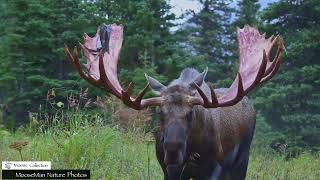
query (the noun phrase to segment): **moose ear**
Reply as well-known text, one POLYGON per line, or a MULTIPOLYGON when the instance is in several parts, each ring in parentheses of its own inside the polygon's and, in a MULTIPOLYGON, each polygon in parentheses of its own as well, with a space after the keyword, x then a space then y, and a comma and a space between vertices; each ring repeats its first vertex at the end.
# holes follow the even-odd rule
POLYGON ((190 87, 193 87, 193 83, 195 83, 200 87, 203 83, 206 77, 206 75, 208 71, 208 67, 206 67, 206 68, 202 73, 198 75, 190 85, 192 86, 190 87))
POLYGON ((149 85, 153 91, 156 95, 160 95, 161 94, 161 90, 164 88, 165 88, 167 87, 162 84, 157 80, 151 77, 146 74, 145 75, 145 76, 149 84, 149 85))

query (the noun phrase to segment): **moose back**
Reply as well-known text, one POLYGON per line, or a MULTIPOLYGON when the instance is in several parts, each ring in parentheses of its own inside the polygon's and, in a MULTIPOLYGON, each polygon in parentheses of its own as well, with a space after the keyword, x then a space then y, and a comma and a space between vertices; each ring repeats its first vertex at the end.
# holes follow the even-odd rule
POLYGON ((158 127, 155 133, 157 158, 162 169, 166 180, 190 179, 245 179, 248 163, 250 146, 254 131, 256 118, 254 108, 245 95, 260 84, 272 78, 278 70, 281 63, 282 50, 284 46, 283 41, 279 36, 266 38, 255 29, 249 26, 237 30, 237 37, 239 45, 240 61, 237 76, 229 88, 214 89, 204 81, 208 70, 207 68, 201 73, 194 69, 188 67, 182 71, 179 77, 166 86, 162 84, 157 80, 145 74, 148 83, 135 99, 132 95, 133 86, 131 82, 126 90, 122 88, 117 76, 117 66, 123 39, 123 25, 101 25, 98 29, 96 35, 92 38, 85 34, 84 43, 80 45, 87 62, 85 66, 87 71, 83 71, 78 58, 77 48, 71 53, 65 44, 65 54, 71 61, 81 77, 93 85, 121 99, 128 107, 138 110, 151 106, 157 106, 158 127), (152 98, 144 99, 142 98, 150 87, 157 96, 152 98), (270 61, 271 50, 278 45, 275 57, 270 61))

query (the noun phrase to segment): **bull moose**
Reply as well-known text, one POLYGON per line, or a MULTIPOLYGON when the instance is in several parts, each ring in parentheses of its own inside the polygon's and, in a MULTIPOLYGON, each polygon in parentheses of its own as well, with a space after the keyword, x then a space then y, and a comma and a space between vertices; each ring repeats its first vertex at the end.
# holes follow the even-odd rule
POLYGON ((126 90, 122 88, 117 77, 117 66, 123 39, 123 25, 103 25, 99 27, 95 36, 91 37, 84 35, 84 44, 79 43, 87 62, 85 66, 88 71, 83 71, 79 62, 77 48, 71 53, 65 44, 65 54, 71 61, 81 77, 93 85, 100 88, 122 100, 124 104, 133 109, 138 110, 151 106, 157 106, 158 122, 158 128, 155 133, 156 147, 156 155, 164 174, 164 179, 168 180, 189 179, 245 179, 248 163, 250 146, 254 132, 256 117, 255 111, 246 94, 260 84, 272 78, 278 70, 281 63, 282 50, 284 46, 282 38, 278 36, 266 38, 262 35, 256 29, 246 25, 243 29, 237 29, 237 37, 239 45, 240 62, 236 78, 229 88, 213 89, 205 80, 208 69, 201 73, 194 69, 188 67, 182 71, 179 77, 166 86, 155 79, 145 74, 148 83, 135 99, 132 95, 133 86, 131 82, 126 90), (157 96, 152 98, 142 99, 149 86, 157 96), (269 60, 274 46, 278 47, 273 59, 269 60))

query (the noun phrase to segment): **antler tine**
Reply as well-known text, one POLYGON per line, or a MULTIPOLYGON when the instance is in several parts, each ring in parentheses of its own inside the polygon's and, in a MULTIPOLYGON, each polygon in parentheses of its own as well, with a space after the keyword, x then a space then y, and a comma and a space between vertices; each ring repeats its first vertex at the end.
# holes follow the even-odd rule
POLYGON ((130 82, 126 90, 121 92, 123 93, 121 94, 128 94, 130 97, 132 95, 133 89, 134 86, 132 82, 130 82))
POLYGON ((79 72, 81 77, 89 78, 88 77, 88 76, 83 73, 85 72, 83 72, 78 58, 78 54, 77 47, 74 47, 73 53, 72 55, 73 59, 72 57, 75 66, 78 71, 79 72))
POLYGON ((112 94, 123 101, 126 105, 134 109, 139 110, 143 108, 148 106, 157 105, 161 104, 162 100, 161 98, 155 98, 143 99, 143 97, 146 93, 148 89, 149 84, 143 89, 135 99, 131 97, 132 93, 133 85, 131 82, 127 90, 123 90, 119 82, 117 75, 117 67, 119 56, 121 49, 123 38, 123 26, 121 25, 111 24, 113 25, 103 25, 99 27, 95 36, 94 37, 90 37, 86 34, 83 35, 84 44, 79 43, 82 48, 83 53, 87 60, 88 73, 83 72, 79 61, 78 56, 77 48, 76 47, 72 55, 65 43, 65 52, 68 59, 72 60, 72 64, 78 72, 81 77, 93 85, 103 89, 108 92, 112 94), (90 76, 94 74, 94 77, 90 76), (96 60, 98 56, 98 61, 96 60))
POLYGON ((238 29, 237 36, 239 44, 240 58, 240 63, 237 76, 230 87, 230 88, 221 93, 220 97, 216 97, 213 88, 210 86, 212 102, 209 102, 208 98, 204 92, 197 86, 195 86, 200 95, 202 99, 193 100, 192 102, 195 104, 200 104, 206 107, 212 108, 213 107, 223 107, 235 105, 237 103, 250 91, 261 83, 268 80, 272 78, 278 70, 281 62, 281 58, 283 45, 283 42, 280 36, 272 36, 266 39, 264 34, 262 35, 255 29, 249 26, 246 26, 242 29, 238 29), (280 42, 276 55, 275 59, 270 63, 269 58, 270 52, 274 46, 278 42, 280 42))
POLYGON ((214 89, 211 82, 209 85, 211 95, 212 103, 213 104, 218 105, 218 99, 216 93, 215 94, 214 89))
POLYGON ((283 41, 280 37, 279 39, 279 44, 277 50, 276 56, 274 58, 271 65, 268 70, 268 74, 267 71, 264 75, 263 80, 262 78, 261 82, 264 82, 272 78, 279 69, 280 67, 280 65, 282 61, 282 52, 284 45, 283 46, 283 41))
POLYGON ((265 81, 269 80, 277 73, 280 68, 280 67, 282 60, 282 51, 280 51, 279 55, 276 60, 273 61, 276 61, 275 65, 271 72, 267 75, 262 78, 261 83, 265 82, 265 81))
POLYGON ((205 94, 199 86, 194 82, 193 83, 193 84, 201 97, 202 97, 203 101, 203 103, 205 107, 209 105, 210 103, 207 96, 205 94))
POLYGON ((72 63, 74 66, 72 56, 66 43, 64 43, 64 51, 67 57, 67 60, 72 60, 72 63))
POLYGON ((66 58, 71 60, 74 67, 77 71, 81 77, 90 83, 95 86, 97 86, 101 88, 101 85, 93 78, 89 75, 88 77, 85 73, 84 73, 82 69, 79 61, 78 56, 77 48, 75 47, 72 56, 67 45, 65 43, 65 48, 64 48, 66 56, 68 57, 66 58))
POLYGON ((149 83, 143 88, 142 92, 141 90, 140 92, 136 98, 135 101, 140 102, 141 102, 142 99, 144 95, 145 95, 149 88, 149 83))
POLYGON ((135 99, 132 99, 131 97, 133 88, 133 84, 131 81, 129 85, 127 89, 128 90, 122 91, 122 101, 127 105, 133 108, 134 109, 139 110, 145 107, 148 104, 142 104, 141 102, 143 97, 147 91, 149 87, 149 84, 146 85, 143 89, 138 95, 135 99))
POLYGON ((261 80, 264 76, 266 69, 268 61, 268 57, 266 53, 265 49, 263 49, 263 56, 262 61, 257 74, 255 79, 254 83, 245 90, 245 93, 247 93, 257 86, 259 84, 261 80))
POLYGON ((131 101, 131 96, 133 88, 133 86, 132 82, 130 82, 126 90, 122 90, 121 95, 121 100, 127 105, 131 107, 133 104, 132 99, 131 101))
POLYGON ((263 57, 262 62, 260 67, 259 72, 257 76, 263 76, 266 72, 266 68, 269 61, 269 58, 267 54, 266 55, 266 51, 267 50, 263 49, 263 57))
MULTIPOLYGON (((243 98, 243 97, 246 94, 243 87, 243 83, 242 78, 240 73, 238 71, 238 81, 237 85, 238 87, 236 96, 232 99, 228 101, 220 103, 219 102, 216 94, 214 91, 213 87, 210 85, 209 86, 211 94, 211 103, 208 98, 199 86, 195 83, 194 84, 194 85, 199 93, 203 101, 203 106, 207 108, 223 107, 232 105, 233 104, 243 98)), ((195 101, 193 102, 198 103, 198 101, 195 101)))
MULTIPOLYGON (((264 72, 264 76, 268 75, 274 68, 276 63, 276 61, 275 61, 279 54, 279 49, 278 47, 276 55, 272 62, 270 62, 270 60, 268 56, 266 57, 268 57, 268 61, 265 73, 264 72)), ((279 37, 280 36, 276 36, 272 41, 271 50, 274 46, 276 41, 279 37)))
POLYGON ((236 96, 232 99, 228 101, 220 103, 219 102, 219 107, 224 107, 233 105, 243 98, 245 95, 246 94, 244 89, 243 86, 243 81, 240 73, 238 71, 238 75, 237 92, 236 96))

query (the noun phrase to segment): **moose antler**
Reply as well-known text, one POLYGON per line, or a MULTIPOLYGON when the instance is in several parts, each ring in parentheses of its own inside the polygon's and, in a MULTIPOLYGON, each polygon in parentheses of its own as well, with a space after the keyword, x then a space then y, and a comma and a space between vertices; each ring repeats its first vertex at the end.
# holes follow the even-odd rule
POLYGON ((228 90, 225 91, 222 95, 218 97, 214 91, 214 90, 210 85, 211 93, 211 100, 207 97, 200 87, 195 83, 194 84, 201 97, 202 98, 193 98, 192 104, 197 105, 201 105, 207 108, 212 108, 230 106, 234 105, 240 101, 247 93, 258 85, 272 78, 278 70, 280 66, 281 62, 282 49, 284 48, 283 39, 279 36, 272 36, 266 40, 265 34, 261 35, 257 30, 249 26, 246 26, 242 29, 237 28, 237 37, 239 45, 240 55, 240 62, 238 72, 236 78, 228 90), (269 60, 271 50, 277 43, 278 47, 276 55, 272 61, 269 60))
POLYGON ((84 64, 89 72, 84 72, 79 61, 77 48, 75 46, 73 53, 71 54, 67 45, 65 43, 65 48, 64 48, 67 58, 71 60, 75 68, 78 72, 81 77, 93 85, 100 88, 105 90, 109 93, 114 95, 123 101, 123 103, 132 108, 138 110, 142 109, 148 106, 160 105, 162 101, 162 97, 143 99, 143 97, 147 91, 149 85, 147 84, 143 90, 139 94, 135 99, 131 97, 133 88, 133 84, 131 82, 125 91, 120 84, 117 75, 117 67, 120 51, 122 46, 123 36, 123 26, 121 25, 111 24, 113 25, 103 25, 99 27, 95 36, 91 38, 86 34, 84 34, 84 44, 79 43, 87 60, 87 64, 84 64))

